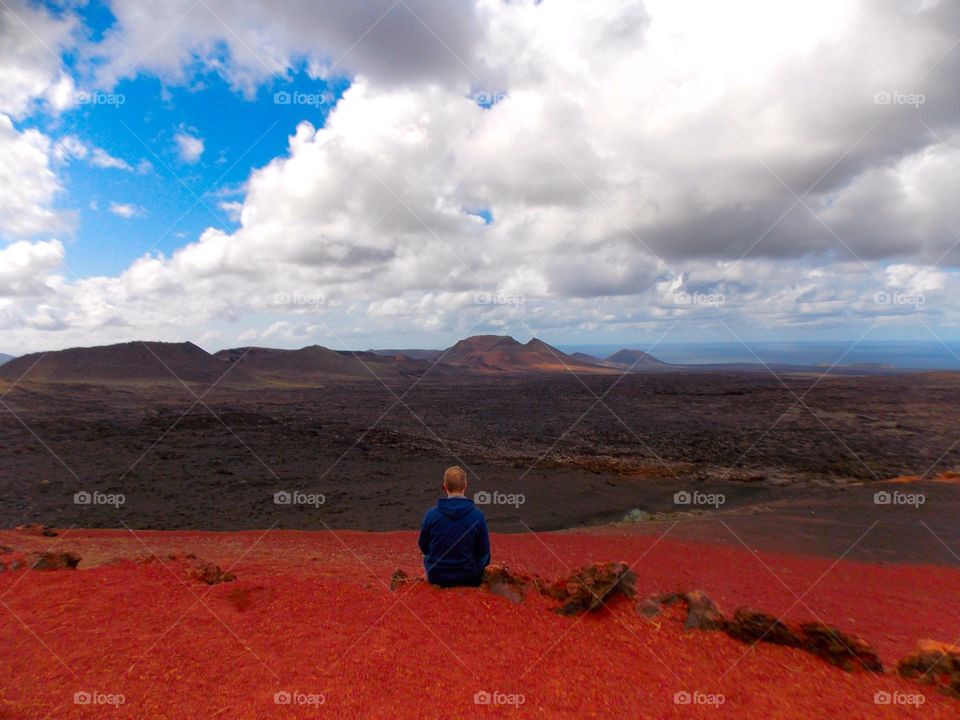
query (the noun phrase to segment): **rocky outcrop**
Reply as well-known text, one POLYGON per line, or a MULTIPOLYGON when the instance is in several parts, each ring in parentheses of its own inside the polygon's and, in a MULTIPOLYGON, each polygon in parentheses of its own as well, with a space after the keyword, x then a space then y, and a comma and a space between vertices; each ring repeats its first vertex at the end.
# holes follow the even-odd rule
POLYGON ((727 634, 742 642, 749 643, 764 642, 793 647, 800 647, 803 642, 800 636, 788 626, 773 616, 750 608, 743 607, 736 610, 732 619, 727 623, 726 630, 727 634))
POLYGON ((687 616, 684 626, 686 630, 694 629, 707 630, 723 630, 726 622, 722 613, 714 601, 702 590, 695 590, 683 594, 682 598, 687 606, 687 616))
POLYGON ((555 609, 559 614, 567 615, 600 610, 613 596, 622 595, 632 599, 636 592, 636 576, 626 562, 621 562, 593 563, 571 573, 568 577, 549 583, 538 581, 538 589, 544 594, 560 602, 560 606, 555 609))
POLYGON ((63 552, 54 552, 44 552, 33 555, 31 559, 31 568, 35 570, 52 570, 75 569, 81 560, 81 557, 75 553, 67 551, 63 552))
POLYGON ((208 563, 200 561, 191 566, 187 572, 187 576, 192 579, 202 582, 208 585, 215 585, 224 582, 230 582, 236 580, 236 576, 231 572, 223 572, 219 566, 213 563, 208 563))
POLYGON ((685 629, 716 630, 724 630, 726 622, 723 613, 714 601, 703 590, 694 590, 687 592, 664 593, 647 597, 640 600, 636 607, 636 612, 645 617, 655 617, 661 613, 664 606, 670 606, 682 601, 686 608, 685 629))
POLYGON ((802 639, 802 649, 848 671, 853 671, 861 668, 873 672, 883 672, 883 665, 876 650, 865 640, 859 636, 851 633, 846 633, 819 621, 799 624, 799 634, 802 639))
POLYGON ((487 588, 491 593, 503 597, 516 604, 522 603, 531 580, 529 577, 515 573, 505 565, 491 564, 484 571, 482 586, 487 588))
POLYGON ((862 668, 872 672, 883 672, 883 667, 877 651, 859 635, 844 632, 820 622, 809 622, 791 626, 769 614, 746 607, 738 608, 731 619, 726 619, 717 604, 701 589, 688 592, 666 593, 645 598, 638 603, 636 610, 641 616, 652 617, 660 614, 662 607, 682 601, 687 610, 684 629, 717 630, 726 632, 730 637, 745 643, 763 642, 801 649, 845 670, 852 671, 862 668))
POLYGON ((411 577, 402 569, 398 568, 392 573, 389 589, 393 592, 406 585, 412 583, 420 582, 422 578, 416 577, 411 577))
POLYGON ((926 684, 936 685, 941 692, 956 698, 960 698, 960 649, 957 645, 926 639, 918 641, 916 649, 899 661, 897 670, 900 676, 926 684))

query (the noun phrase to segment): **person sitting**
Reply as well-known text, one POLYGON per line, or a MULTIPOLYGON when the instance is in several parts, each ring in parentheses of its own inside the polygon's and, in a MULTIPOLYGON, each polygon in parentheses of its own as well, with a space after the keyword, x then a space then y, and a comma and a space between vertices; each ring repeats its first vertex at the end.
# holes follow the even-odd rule
POLYGON ((424 556, 424 565, 429 582, 442 587, 463 586, 477 586, 481 584, 484 570, 490 561, 490 549, 488 529, 484 515, 465 494, 467 486, 467 478, 464 469, 458 466, 451 466, 443 473, 443 488, 447 496, 438 500, 437 505, 426 512, 421 526, 418 544, 424 556))

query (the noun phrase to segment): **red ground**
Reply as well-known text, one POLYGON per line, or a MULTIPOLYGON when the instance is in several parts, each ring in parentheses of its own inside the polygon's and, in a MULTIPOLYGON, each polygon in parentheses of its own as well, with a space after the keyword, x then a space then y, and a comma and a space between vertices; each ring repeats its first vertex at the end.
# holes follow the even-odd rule
MULTIPOLYGON (((481 591, 412 585, 392 594, 384 585, 395 567, 420 572, 413 533, 302 532, 240 533, 70 531, 53 539, 0 531, 0 544, 24 550, 73 549, 84 558, 78 571, 0 573, 0 718, 451 718, 472 717, 667 718, 674 717, 807 718, 960 717, 960 702, 929 692, 921 708, 874 704, 875 692, 920 693, 920 687, 889 674, 846 673, 798 651, 764 645, 751 649, 718 633, 684 632, 672 616, 649 620, 638 617, 628 601, 589 617, 565 618, 549 612, 538 596, 519 606, 481 591), (210 587, 185 579, 186 563, 165 558, 192 552, 238 574, 238 581, 210 587), (523 694, 522 707, 475 705, 477 691, 523 694), (75 692, 123 694, 121 707, 74 704, 75 692), (676 692, 723 694, 722 707, 674 704, 676 692), (324 698, 323 706, 275 705, 274 694, 285 691, 324 698), (114 560, 153 553, 164 561, 140 564, 114 560)), ((860 634, 876 646, 889 666, 921 637, 953 641, 960 635, 960 572, 944 568, 865 565, 692 544, 628 533, 575 533, 493 536, 494 557, 515 569, 553 577, 590 561, 623 560, 634 565, 641 593, 702 587, 727 611, 744 604, 795 619, 818 619, 860 634)))

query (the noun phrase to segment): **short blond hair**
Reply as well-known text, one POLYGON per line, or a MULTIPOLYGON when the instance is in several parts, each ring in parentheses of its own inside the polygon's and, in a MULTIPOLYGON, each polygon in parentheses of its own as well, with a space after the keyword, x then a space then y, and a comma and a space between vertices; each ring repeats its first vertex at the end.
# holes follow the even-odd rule
POLYGON ((467 486, 467 477, 463 468, 459 466, 455 465, 449 467, 444 471, 443 478, 443 486, 448 492, 459 493, 464 491, 467 486))

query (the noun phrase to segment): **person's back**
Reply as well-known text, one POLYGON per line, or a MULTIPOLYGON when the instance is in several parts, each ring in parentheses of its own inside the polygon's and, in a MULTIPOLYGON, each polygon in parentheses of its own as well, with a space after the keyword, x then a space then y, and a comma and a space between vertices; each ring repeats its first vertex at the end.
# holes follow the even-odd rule
POLYGON ((459 585, 476 586, 481 583, 484 569, 490 562, 489 536, 484 515, 465 494, 466 486, 466 475, 462 468, 454 465, 445 471, 443 485, 448 497, 439 500, 436 506, 427 511, 422 524, 419 539, 419 546, 424 555, 424 564, 428 579, 433 584, 449 587, 459 585))

